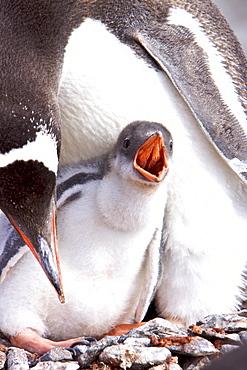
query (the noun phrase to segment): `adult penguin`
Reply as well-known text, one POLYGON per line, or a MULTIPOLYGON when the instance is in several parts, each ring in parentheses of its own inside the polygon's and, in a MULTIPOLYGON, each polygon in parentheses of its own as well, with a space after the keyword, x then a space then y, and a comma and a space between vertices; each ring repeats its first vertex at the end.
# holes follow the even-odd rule
MULTIPOLYGON (((61 45, 56 46, 56 28, 51 25, 52 9, 49 14, 41 14, 46 8, 39 2, 2 1, 0 3, 0 42, 1 46, 0 65, 0 208, 24 240, 26 244, 16 246, 15 239, 10 239, 4 248, 0 250, 0 277, 3 277, 23 254, 28 246, 40 263, 59 296, 61 301, 64 301, 60 275, 59 260, 56 248, 56 228, 55 224, 56 212, 56 196, 55 192, 59 150, 60 146, 60 121, 57 97, 59 71, 61 64, 61 45)), ((1 237, 5 236, 6 230, 1 230, 1 237)))
POLYGON ((163 242, 164 249, 162 278, 156 297, 156 306, 158 314, 166 318, 172 318, 183 324, 190 324, 210 313, 222 313, 237 309, 244 298, 245 281, 244 277, 247 255, 246 171, 247 155, 246 119, 247 103, 247 62, 241 47, 233 32, 215 5, 210 1, 179 0, 127 1, 115 0, 111 1, 92 1, 76 4, 78 25, 71 34, 66 49, 59 98, 62 121, 62 163, 69 163, 104 153, 112 144, 112 140, 127 122, 141 119, 162 122, 171 132, 175 142, 173 158, 174 163, 170 185, 163 242), (83 16, 79 21, 81 8, 83 16))

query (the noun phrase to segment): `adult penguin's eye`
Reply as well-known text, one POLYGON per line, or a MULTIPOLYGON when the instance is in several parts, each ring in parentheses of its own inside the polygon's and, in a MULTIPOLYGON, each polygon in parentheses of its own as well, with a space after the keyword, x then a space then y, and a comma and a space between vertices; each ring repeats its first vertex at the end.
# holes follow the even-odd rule
POLYGON ((123 143, 123 147, 124 149, 128 149, 130 145, 130 139, 129 138, 125 138, 124 142, 123 143))

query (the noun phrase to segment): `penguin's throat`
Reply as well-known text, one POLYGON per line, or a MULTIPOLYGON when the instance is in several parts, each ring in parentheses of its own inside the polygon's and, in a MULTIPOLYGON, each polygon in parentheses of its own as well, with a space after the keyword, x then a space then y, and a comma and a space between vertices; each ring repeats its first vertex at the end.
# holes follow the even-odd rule
POLYGON ((166 152, 162 136, 155 134, 143 143, 139 148, 135 156, 133 164, 135 169, 141 173, 144 177, 150 181, 155 182, 159 182, 163 180, 166 175, 168 171, 168 166, 166 156, 166 152))

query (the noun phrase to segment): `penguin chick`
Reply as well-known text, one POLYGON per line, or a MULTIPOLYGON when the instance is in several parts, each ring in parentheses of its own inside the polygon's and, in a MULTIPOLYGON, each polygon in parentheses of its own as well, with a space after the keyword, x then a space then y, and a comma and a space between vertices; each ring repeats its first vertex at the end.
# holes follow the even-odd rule
MULTIPOLYGON (((66 302, 63 306, 56 300, 45 278, 38 267, 37 262, 29 251, 19 260, 0 286, 0 329, 9 337, 13 344, 19 344, 18 339, 21 339, 21 345, 26 349, 42 353, 57 345, 68 346, 77 339, 68 340, 80 336, 88 336, 101 337, 117 325, 138 322, 142 320, 154 295, 159 274, 160 244, 166 198, 168 167, 172 153, 172 138, 168 130, 158 123, 137 121, 127 126, 120 135, 113 151, 109 154, 78 165, 63 168, 59 174, 57 190, 58 198, 58 240, 66 302), (36 277, 35 284, 31 283, 34 273, 36 277), (12 287, 16 287, 14 296, 12 287)), ((5 222, 5 233, 12 227, 5 222)))

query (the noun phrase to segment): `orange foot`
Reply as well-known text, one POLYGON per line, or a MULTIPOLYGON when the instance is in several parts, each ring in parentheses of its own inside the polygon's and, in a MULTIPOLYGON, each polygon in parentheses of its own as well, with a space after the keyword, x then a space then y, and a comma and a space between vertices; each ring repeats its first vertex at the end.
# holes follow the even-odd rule
POLYGON ((123 334, 125 334, 131 330, 135 328, 139 327, 145 324, 147 322, 140 322, 142 323, 128 324, 123 324, 119 325, 114 328, 109 332, 104 336, 119 336, 123 334))
POLYGON ((15 346, 26 350, 30 352, 34 352, 39 354, 43 354, 45 353, 54 347, 60 346, 61 347, 70 347, 75 343, 80 341, 83 339, 82 337, 70 339, 69 340, 61 341, 56 342, 42 337, 34 330, 29 328, 28 328, 23 331, 15 336, 10 337, 10 342, 15 346))
MULTIPOLYGON (((139 322, 141 323, 129 324, 121 324, 112 329, 112 330, 105 335, 103 336, 119 336, 126 333, 135 328, 137 328, 147 323, 148 322, 139 322)), ((187 326, 186 325, 186 323, 182 320, 178 318, 167 318, 165 319, 175 324, 179 327, 187 326)))

